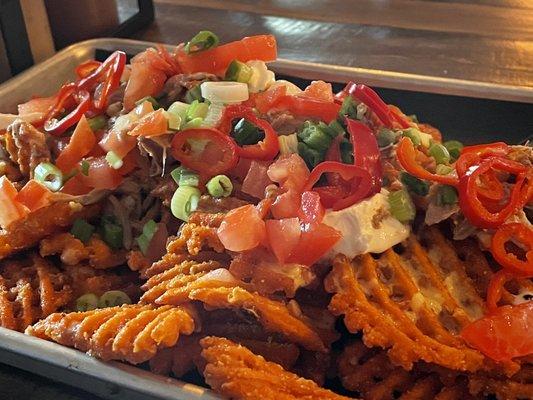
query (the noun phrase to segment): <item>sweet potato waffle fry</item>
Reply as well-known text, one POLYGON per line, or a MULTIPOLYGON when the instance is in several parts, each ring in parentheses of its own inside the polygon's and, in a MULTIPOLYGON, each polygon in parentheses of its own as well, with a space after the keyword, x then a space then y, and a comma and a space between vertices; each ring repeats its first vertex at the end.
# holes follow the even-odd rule
POLYGON ((312 381, 307 380, 285 370, 280 366, 274 363, 266 361, 263 357, 256 355, 245 347, 234 343, 227 339, 214 337, 207 337, 200 342, 203 348, 202 356, 206 361, 204 375, 208 384, 217 391, 233 399, 245 400, 260 399, 268 400, 281 399, 332 399, 348 399, 322 388, 312 381))
POLYGON ((352 262, 341 256, 334 261, 333 270, 326 280, 326 288, 334 294, 329 308, 335 315, 344 315, 345 326, 354 333, 362 329, 364 344, 389 349, 388 355, 394 363, 408 369, 412 368, 413 363, 421 360, 457 370, 475 371, 481 368, 484 358, 482 354, 466 346, 457 334, 464 325, 482 315, 482 301, 464 274, 459 272, 459 259, 446 259, 445 266, 432 262, 427 253, 439 251, 434 246, 441 246, 441 250, 449 256, 450 247, 441 241, 431 243, 431 249, 427 252, 413 235, 400 255, 391 248, 375 259, 369 254, 361 255, 352 262), (452 289, 447 284, 452 279, 459 287, 452 289))
POLYGON ((75 219, 80 218, 89 218, 95 215, 99 212, 100 208, 98 204, 86 206, 73 202, 61 202, 39 209, 20 220, 15 221, 4 230, 0 230, 0 260, 14 253, 31 247, 35 245, 42 239, 52 234, 69 229, 75 219))
POLYGON ((147 361, 155 355, 158 349, 173 347, 179 339, 180 335, 191 335, 197 327, 197 318, 194 308, 186 306, 181 307, 141 305, 126 305, 118 307, 114 307, 83 312, 66 313, 56 313, 51 315, 26 329, 27 334, 56 342, 88 353, 104 360, 121 360, 136 364, 147 361))
POLYGON ((53 313, 71 301, 73 297, 73 291, 69 283, 68 276, 37 255, 31 255, 27 260, 17 261, 4 261, 0 271, 0 326, 10 329, 22 331, 28 326, 42 318, 44 318, 53 313))

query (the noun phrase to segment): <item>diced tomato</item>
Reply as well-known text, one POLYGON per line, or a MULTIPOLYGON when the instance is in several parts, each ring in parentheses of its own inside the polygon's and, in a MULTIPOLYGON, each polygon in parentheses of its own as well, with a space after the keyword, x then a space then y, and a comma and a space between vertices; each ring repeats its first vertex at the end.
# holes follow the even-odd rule
POLYGON ((68 144, 65 148, 59 155, 56 160, 56 166, 64 173, 70 172, 81 160, 85 156, 91 151, 96 143, 96 138, 89 125, 85 116, 82 116, 73 133, 68 144))
POLYGON ((49 199, 51 192, 43 185, 37 181, 32 179, 28 181, 26 185, 22 188, 16 196, 15 200, 19 202, 27 208, 31 212, 46 206, 50 204, 50 199, 49 199))
POLYGON ((302 222, 307 223, 317 223, 321 222, 324 216, 325 212, 324 206, 322 204, 321 199, 319 194, 313 191, 304 191, 301 196, 301 207, 299 211, 299 217, 302 222))
POLYGON ((134 136, 153 137, 162 135, 168 132, 168 121, 166 117, 163 109, 159 109, 148 114, 144 116, 138 121, 133 129, 128 132, 129 135, 134 136))
POLYGON ((261 161, 253 160, 251 163, 241 188, 241 191, 245 193, 253 196, 260 199, 264 198, 265 192, 265 188, 272 182, 268 176, 267 171, 271 163, 270 161, 261 161))
POLYGON ((312 81, 310 85, 305 89, 301 96, 308 97, 329 102, 334 102, 334 96, 332 91, 332 87, 331 83, 327 83, 321 80, 317 81, 312 81))
POLYGON ((288 261, 305 265, 311 265, 316 262, 341 239, 342 235, 339 231, 325 224, 320 223, 318 224, 305 224, 299 241, 296 247, 294 248, 288 261))
POLYGON ((272 251, 280 262, 283 263, 287 260, 298 243, 301 235, 300 223, 298 218, 286 218, 288 219, 272 220, 267 220, 265 223, 269 246, 272 251))
POLYGON ((278 86, 274 88, 257 94, 249 101, 253 101, 255 106, 260 113, 264 114, 268 112, 272 107, 281 97, 286 95, 286 86, 278 86))
POLYGON ((56 100, 56 96, 52 96, 50 97, 37 97, 32 99, 27 102, 18 105, 18 114, 20 115, 38 112, 46 114, 51 107, 55 104, 56 100))
POLYGON ((17 191, 13 184, 5 175, 0 178, 0 227, 6 228, 11 223, 24 217, 29 212, 20 202, 16 200, 17 191))
POLYGON ((235 166, 235 167, 228 171, 228 175, 239 179, 243 181, 247 175, 250 169, 252 161, 253 160, 249 159, 240 158, 235 166))
POLYGON ((85 184, 82 178, 79 173, 68 180, 63 186, 60 191, 63 193, 73 195, 73 196, 84 195, 90 192, 93 188, 85 184))
POLYGON ((133 136, 129 135, 125 132, 112 129, 107 132, 99 143, 100 147, 107 152, 112 151, 119 157, 123 158, 132 150, 137 146, 137 138, 133 136))
POLYGON ((266 237, 266 232, 265 223, 262 219, 257 209, 252 205, 246 205, 229 211, 226 215, 217 231, 219 239, 227 250, 239 252, 252 249, 258 246, 266 237))
POLYGON ((233 60, 238 60, 242 62, 246 62, 251 60, 274 61, 277 57, 277 50, 275 37, 272 35, 256 35, 258 36, 246 37, 241 40, 221 45, 212 49, 188 55, 182 50, 177 53, 177 58, 182 70, 184 73, 205 72, 222 75, 233 60))
POLYGON ((154 96, 161 92, 163 89, 167 76, 163 71, 154 67, 152 63, 144 60, 136 62, 132 62, 131 67, 131 73, 124 94, 124 108, 128 111, 134 108, 136 102, 141 99, 148 96, 154 96))
POLYGON ((85 160, 89 163, 88 173, 86 177, 83 173, 78 173, 73 179, 78 177, 84 185, 96 189, 114 189, 119 186, 123 179, 120 171, 112 168, 106 160, 104 156, 99 158, 94 158, 85 160))
POLYGON ((511 306, 507 305, 499 308, 493 313, 486 316, 472 323, 464 328, 461 335, 469 345, 477 349, 490 358, 499 362, 508 361, 514 358, 526 356, 533 354, 533 336, 530 329, 533 325, 533 300, 522 304, 511 306))
POLYGON ((272 207, 272 213, 276 219, 284 218, 297 217, 301 203, 301 193, 310 173, 303 159, 296 154, 281 157, 268 168, 268 177, 273 181, 279 183, 282 193, 276 199, 272 207))

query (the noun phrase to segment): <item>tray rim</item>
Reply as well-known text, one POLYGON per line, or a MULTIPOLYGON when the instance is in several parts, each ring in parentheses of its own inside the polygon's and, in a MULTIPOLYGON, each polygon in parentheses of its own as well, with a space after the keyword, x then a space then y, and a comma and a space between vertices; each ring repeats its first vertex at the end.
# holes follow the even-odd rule
MULTIPOLYGON (((335 76, 334 81, 346 82, 350 80, 356 80, 376 87, 448 95, 460 96, 484 99, 509 101, 533 104, 533 87, 494 83, 398 72, 301 61, 285 59, 279 59, 271 64, 275 71, 304 78, 308 78, 319 75, 328 81, 327 76, 335 76), (307 70, 302 75, 302 70, 307 70)), ((96 38, 75 43, 63 49, 45 61, 34 66, 0 85, 0 93, 9 90, 16 90, 16 86, 21 82, 28 79, 60 58, 72 53, 83 53, 91 49, 101 48, 111 50, 122 46, 139 47, 148 47, 154 45, 154 42, 131 39, 117 38, 96 38)), ((164 44, 169 50, 175 46, 164 44)))

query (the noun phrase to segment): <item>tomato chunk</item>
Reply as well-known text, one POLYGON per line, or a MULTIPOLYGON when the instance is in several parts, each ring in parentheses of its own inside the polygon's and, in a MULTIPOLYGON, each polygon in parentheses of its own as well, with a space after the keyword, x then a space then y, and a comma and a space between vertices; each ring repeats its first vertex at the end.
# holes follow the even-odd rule
POLYGON ((286 218, 288 219, 274 220, 266 220, 266 231, 270 247, 278 260, 283 263, 287 260, 298 243, 301 235, 301 230, 298 218, 286 218))
POLYGON ((266 237, 266 231, 265 224, 256 208, 252 205, 246 205, 229 211, 226 215, 217 231, 218 236, 224 246, 227 250, 239 252, 252 249, 258 246, 266 237))
POLYGON ((34 211, 40 208, 47 206, 50 202, 49 198, 51 193, 46 187, 37 181, 32 179, 22 188, 16 196, 15 200, 19 202, 23 205, 28 208, 30 212, 34 211))
POLYGON ((499 308, 492 314, 486 316, 472 323, 463 329, 461 335, 469 345, 477 349, 487 356, 496 361, 510 361, 512 358, 525 356, 533 354, 533 335, 531 335, 531 328, 533 325, 533 300, 522 304, 511 306, 507 305, 499 308))
POLYGON ((327 225, 321 223, 319 224, 308 224, 304 225, 298 245, 295 247, 288 260, 288 261, 305 265, 311 265, 318 261, 323 255, 341 239, 342 235, 339 231, 327 225))
POLYGON ((71 171, 81 159, 91 151, 96 143, 96 138, 85 116, 82 116, 73 133, 68 144, 65 148, 59 155, 56 160, 56 165, 62 172, 67 173, 71 171))
POLYGON ((0 179, 0 204, 2 205, 0 208, 0 226, 4 228, 13 222, 24 217, 27 213, 27 209, 18 201, 16 200, 17 190, 12 183, 7 177, 3 176, 0 179))

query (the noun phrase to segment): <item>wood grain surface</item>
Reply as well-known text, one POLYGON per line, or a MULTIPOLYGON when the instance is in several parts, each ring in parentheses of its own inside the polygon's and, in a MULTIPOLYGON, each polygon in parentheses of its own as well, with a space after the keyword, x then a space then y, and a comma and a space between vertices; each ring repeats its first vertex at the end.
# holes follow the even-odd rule
POLYGON ((141 39, 169 43, 185 41, 201 28, 210 29, 218 33, 223 41, 234 40, 243 36, 268 32, 277 35, 280 57, 383 70, 533 87, 533 2, 525 0, 486 0, 482 1, 454 0, 431 1, 427 0, 269 0, 265 1, 243 0, 155 0, 156 21, 135 36, 141 39))

